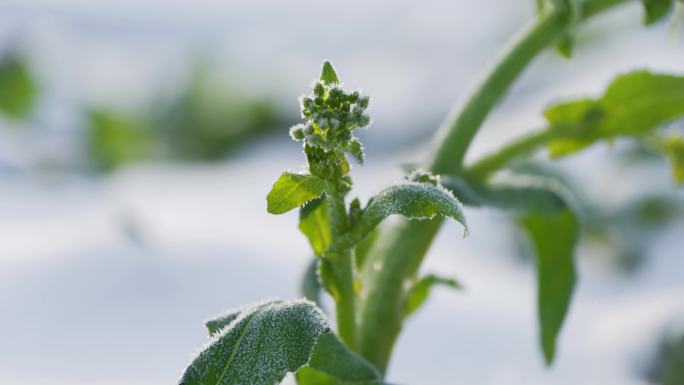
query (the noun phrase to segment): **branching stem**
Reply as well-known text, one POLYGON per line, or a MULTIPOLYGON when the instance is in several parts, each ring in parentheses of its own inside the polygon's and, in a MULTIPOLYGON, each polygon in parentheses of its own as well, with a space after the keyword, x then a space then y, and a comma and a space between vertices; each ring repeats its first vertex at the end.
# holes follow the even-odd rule
MULTIPOLYGON (((395 341, 401 329, 405 281, 415 275, 441 225, 441 220, 414 222, 401 221, 383 233, 374 246, 364 272, 359 337, 359 352, 384 373, 395 341)), ((438 174, 450 174, 461 175, 463 171, 463 160, 472 141, 487 116, 530 62, 541 52, 559 39, 566 30, 569 17, 567 9, 552 9, 523 31, 503 53, 499 60, 461 106, 452 113, 437 134, 437 149, 429 166, 430 170, 438 174)), ((623 3, 628 0, 586 0, 582 5, 580 22, 601 12, 623 3)), ((511 153, 502 155, 483 169, 488 169, 511 153)))

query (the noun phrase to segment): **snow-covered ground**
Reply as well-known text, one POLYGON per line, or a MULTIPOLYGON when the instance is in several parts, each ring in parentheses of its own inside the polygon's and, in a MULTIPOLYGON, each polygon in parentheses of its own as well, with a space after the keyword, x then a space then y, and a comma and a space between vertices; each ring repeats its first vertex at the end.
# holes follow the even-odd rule
MULTIPOLYGON (((503 1, 346 2, 339 4, 305 1, 121 1, 7 1, 0 5, 0 46, 22 41, 47 88, 33 122, 41 130, 0 124, 0 384, 49 385, 172 384, 191 355, 207 338, 201 321, 227 308, 269 297, 296 298, 299 276, 309 259, 308 246, 296 227, 296 213, 273 217, 265 213, 265 194, 281 170, 298 168, 303 162, 298 146, 283 135, 260 142, 217 164, 151 164, 134 166, 105 177, 45 167, 53 163, 72 164, 80 136, 78 110, 83 101, 112 101, 129 106, 164 88, 165 81, 187 71, 189 53, 210 53, 225 60, 244 82, 292 101, 308 86, 323 58, 332 58, 347 85, 363 88, 372 98, 373 127, 363 133, 369 154, 367 166, 355 168, 355 184, 364 198, 400 177, 398 164, 423 158, 431 131, 509 35, 533 13, 532 4, 503 1), (412 141, 425 144, 406 147, 398 146, 412 141)), ((570 316, 563 331, 556 365, 545 370, 537 347, 533 271, 515 258, 509 231, 491 210, 467 210, 472 234, 464 240, 456 223, 443 227, 424 269, 455 275, 468 287, 464 292, 437 290, 424 310, 407 323, 390 370, 390 381, 402 384, 645 384, 639 375, 664 327, 684 316, 683 224, 669 229, 658 241, 643 269, 630 278, 609 272, 585 252, 580 260, 581 277, 570 316)), ((523 131, 542 125, 538 111, 550 100, 599 92, 615 73, 642 67, 681 72, 682 44, 668 39, 665 27, 645 30, 637 24, 641 13, 635 4, 588 27, 571 62, 549 54, 537 61, 485 126, 470 156, 477 156, 523 131)), ((611 151, 602 145, 566 164, 591 183, 586 191, 618 200, 640 190, 661 191, 669 185, 667 172, 619 174, 614 168, 594 166, 611 151)))

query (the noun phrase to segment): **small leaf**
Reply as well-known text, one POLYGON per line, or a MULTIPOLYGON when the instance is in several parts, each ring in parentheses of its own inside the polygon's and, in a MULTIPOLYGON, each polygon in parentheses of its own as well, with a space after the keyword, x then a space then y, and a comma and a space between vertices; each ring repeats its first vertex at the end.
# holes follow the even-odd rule
POLYGON ((556 50, 563 58, 567 59, 571 59, 574 46, 574 40, 573 36, 569 33, 565 33, 556 45, 556 50))
POLYGON ((657 141, 659 142, 656 145, 665 155, 669 160, 672 166, 672 179, 678 184, 684 184, 684 137, 678 136, 674 136, 657 141))
POLYGON ((418 310, 426 301, 433 287, 437 285, 442 285, 456 289, 460 289, 461 285, 454 279, 440 277, 432 274, 420 278, 408 291, 407 290, 404 311, 404 318, 407 318, 418 310))
POLYGON ((210 336, 215 335, 232 322, 244 311, 243 307, 238 309, 233 309, 226 312, 219 316, 205 322, 205 325, 208 331, 210 336))
POLYGON ((268 212, 272 214, 282 214, 287 212, 321 196, 326 191, 326 182, 322 179, 316 176, 308 174, 300 174, 284 172, 274 184, 267 197, 268 206, 267 207, 268 212))
POLYGON ((410 182, 388 187, 370 200, 359 222, 352 230, 336 239, 333 245, 336 249, 344 249, 357 244, 367 237, 381 221, 391 215, 398 214, 410 219, 418 220, 431 219, 437 216, 451 217, 463 225, 467 230, 467 226, 460 202, 447 190, 441 186, 425 183, 410 182))
POLYGON ((321 300, 320 296, 322 287, 319 281, 317 270, 318 270, 318 258, 314 257, 307 266, 306 270, 301 279, 300 291, 302 296, 315 303, 321 308, 321 300))
POLYGON ((364 164, 365 158, 363 147, 361 143, 358 139, 354 138, 350 141, 349 152, 359 164, 364 164))
POLYGON ((340 383, 353 383, 374 384, 380 382, 380 375, 370 364, 346 348, 332 333, 320 310, 312 303, 304 300, 294 301, 284 301, 276 300, 246 307, 240 310, 229 312, 206 324, 214 331, 210 341, 188 366, 179 382, 180 385, 270 385, 280 383, 287 372, 295 372, 307 364, 317 370, 330 376, 340 383), (225 325, 217 331, 214 328, 225 325))
POLYGON ((555 214, 533 213, 525 215, 521 220, 521 224, 529 234, 534 248, 537 271, 538 289, 538 312, 540 327, 540 339, 546 363, 550 364, 553 360, 556 348, 556 341, 569 307, 576 279, 573 255, 574 249, 578 236, 578 225, 574 214, 568 209, 555 214))
POLYGON ((332 232, 331 234, 328 212, 328 206, 327 201, 323 198, 319 198, 305 204, 300 210, 300 217, 299 228, 302 233, 306 236, 310 243, 312 248, 317 256, 322 257, 324 252, 328 247, 332 239, 332 232))
POLYGON ((650 25, 655 23, 659 21, 665 17, 671 10, 673 1, 671 0, 641 0, 644 8, 644 12, 643 21, 644 25, 650 25))
POLYGON ((578 151, 600 140, 611 140, 618 136, 641 137, 649 134, 655 129, 678 118, 684 117, 684 77, 671 75, 655 74, 645 71, 635 71, 616 78, 607 89, 603 96, 597 99, 583 99, 557 104, 547 109, 544 114, 553 130, 559 133, 560 138, 550 142, 549 149, 552 156, 562 156, 578 151))
POLYGON ((339 82, 337 75, 332 65, 329 61, 325 61, 323 65, 320 80, 328 84, 338 84, 339 82))
POLYGON ((11 118, 22 118, 28 115, 32 108, 36 98, 37 87, 26 63, 18 57, 14 56, 7 56, 0 61, 0 112, 11 118))

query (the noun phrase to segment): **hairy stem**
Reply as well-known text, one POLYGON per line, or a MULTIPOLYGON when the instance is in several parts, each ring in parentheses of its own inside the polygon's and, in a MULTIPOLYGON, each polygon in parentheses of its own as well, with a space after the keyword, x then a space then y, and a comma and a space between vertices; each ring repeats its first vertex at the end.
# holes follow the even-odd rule
MULTIPOLYGON (((343 250, 327 253, 326 259, 330 261, 331 273, 333 277, 336 292, 333 296, 335 302, 338 333, 343 342, 351 349, 356 349, 357 345, 356 294, 354 288, 354 253, 352 247, 343 250)), ((328 197, 329 214, 333 240, 348 230, 348 218, 345 204, 344 195, 336 191, 330 191, 328 197)))
MULTIPOLYGON (((364 282, 359 333, 360 353, 384 373, 395 341, 401 329, 405 281, 415 275, 431 243, 441 226, 442 220, 411 222, 402 221, 382 234, 374 246, 364 274, 364 282)), ((568 16, 566 10, 556 9, 542 16, 534 23, 523 31, 504 52, 496 64, 486 75, 484 79, 462 106, 453 113, 437 134, 438 147, 430 164, 431 172, 461 175, 465 154, 485 118, 530 62, 543 50, 556 41, 565 31, 568 16)), ((582 20, 628 0, 588 0, 582 4, 582 20)))

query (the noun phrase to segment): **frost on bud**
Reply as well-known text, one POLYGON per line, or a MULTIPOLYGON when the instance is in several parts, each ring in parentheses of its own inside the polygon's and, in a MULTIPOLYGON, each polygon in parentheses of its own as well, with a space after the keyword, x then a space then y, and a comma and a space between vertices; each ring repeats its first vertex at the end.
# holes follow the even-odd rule
POLYGON ((408 174, 405 178, 406 180, 412 182, 425 183, 434 186, 440 185, 440 177, 429 172, 421 169, 417 169, 408 174))
POLYGON ((331 64, 326 61, 323 66, 320 80, 313 85, 312 94, 302 96, 300 104, 302 118, 307 121, 291 128, 290 135, 294 140, 303 142, 305 151, 311 172, 323 178, 331 180, 349 172, 349 165, 346 159, 346 155, 351 155, 359 164, 364 162, 363 147, 358 139, 353 134, 354 130, 367 126, 370 122, 370 117, 364 113, 369 104, 369 97, 361 96, 358 91, 346 92, 341 88, 338 77, 331 64))

